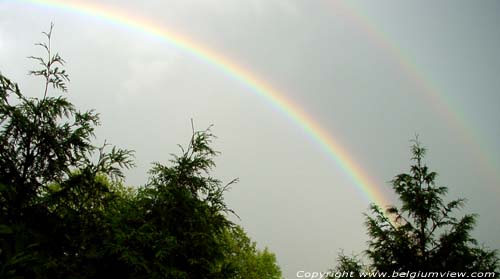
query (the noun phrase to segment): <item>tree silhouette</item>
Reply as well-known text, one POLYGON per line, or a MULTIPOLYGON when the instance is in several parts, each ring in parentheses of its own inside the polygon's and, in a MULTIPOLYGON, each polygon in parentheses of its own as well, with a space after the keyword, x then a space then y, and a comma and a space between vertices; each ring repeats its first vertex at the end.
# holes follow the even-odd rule
POLYGON ((63 68, 64 60, 51 50, 52 24, 48 33, 43 33, 48 41, 37 45, 43 48, 47 58, 33 57, 43 68, 29 73, 43 78, 45 82, 42 97, 28 98, 22 94, 17 84, 0 74, 0 278, 188 278, 192 279, 213 278, 231 278, 249 268, 255 271, 253 278, 277 278, 281 276, 274 255, 266 250, 262 252, 252 246, 239 255, 234 243, 248 244, 249 238, 227 218, 232 211, 225 204, 223 194, 235 180, 226 185, 209 174, 215 166, 213 159, 218 153, 210 147, 213 136, 210 130, 194 131, 187 147, 167 164, 154 163, 148 182, 143 187, 125 187, 123 169, 133 167, 132 151, 112 147, 105 143, 101 146, 93 146, 94 130, 99 123, 98 114, 92 111, 80 112, 63 96, 54 96, 50 89, 66 92, 69 77, 63 68))
POLYGON ((391 206, 384 211, 376 205, 371 206, 372 215, 365 214, 369 240, 369 246, 366 252, 370 262, 364 267, 357 257, 342 257, 336 270, 346 270, 346 266, 371 271, 387 272, 420 271, 491 272, 497 269, 499 261, 495 251, 478 246, 478 242, 471 235, 477 216, 473 214, 467 214, 458 218, 456 211, 464 206, 465 200, 459 199, 448 202, 443 201, 449 188, 436 185, 437 173, 429 170, 423 161, 427 150, 421 145, 417 138, 413 142, 411 150, 413 163, 409 172, 397 175, 391 182, 393 189, 398 196, 401 203, 401 207, 391 206))

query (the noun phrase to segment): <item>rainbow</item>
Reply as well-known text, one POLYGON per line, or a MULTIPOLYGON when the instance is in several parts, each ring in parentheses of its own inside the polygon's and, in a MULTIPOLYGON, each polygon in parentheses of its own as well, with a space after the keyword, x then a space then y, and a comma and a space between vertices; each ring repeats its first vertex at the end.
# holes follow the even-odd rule
POLYGON ((355 26, 379 48, 387 51, 398 65, 398 66, 418 88, 420 88, 429 105, 459 134, 463 144, 474 149, 474 155, 484 171, 500 182, 500 177, 498 174, 498 163, 485 148, 485 144, 481 144, 480 133, 474 130, 474 125, 467 121, 466 117, 460 111, 451 99, 445 94, 427 77, 423 73, 409 55, 405 54, 403 50, 395 44, 394 40, 391 40, 388 35, 375 25, 373 20, 369 18, 360 6, 355 3, 348 1, 331 0, 326 2, 335 10, 341 13, 341 16, 355 26))
POLYGON ((338 165, 352 180, 364 199, 383 207, 389 204, 388 200, 384 197, 365 171, 354 161, 345 148, 340 145, 331 135, 299 107, 274 88, 254 74, 222 56, 192 40, 155 23, 99 4, 80 1, 38 0, 18 0, 20 1, 64 10, 102 19, 111 23, 131 28, 150 35, 167 42, 172 46, 189 54, 217 68, 233 79, 248 87, 254 94, 264 99, 281 112, 310 136, 338 165))

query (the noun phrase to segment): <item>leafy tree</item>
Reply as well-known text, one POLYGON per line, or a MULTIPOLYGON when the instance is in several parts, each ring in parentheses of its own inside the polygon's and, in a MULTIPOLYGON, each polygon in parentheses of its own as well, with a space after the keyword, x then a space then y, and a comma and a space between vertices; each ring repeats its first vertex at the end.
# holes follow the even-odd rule
POLYGON ((211 176, 210 172, 215 166, 213 159, 218 153, 210 147, 213 136, 209 130, 194 131, 189 144, 167 164, 155 163, 150 172, 150 177, 145 186, 132 188, 123 185, 124 174, 122 170, 133 166, 132 151, 109 147, 106 143, 100 147, 93 145, 94 129, 99 123, 99 116, 93 111, 80 112, 63 96, 52 97, 51 89, 66 91, 69 78, 63 67, 65 63, 58 53, 52 54, 50 42, 52 34, 52 27, 45 34, 47 43, 37 44, 46 52, 47 58, 31 57, 43 67, 30 73, 45 80, 42 97, 28 98, 22 94, 17 84, 0 74, 0 278, 102 278, 106 277, 129 278, 218 278, 278 278, 280 274, 274 255, 266 250, 258 251, 243 231, 226 218, 233 211, 225 205, 223 194, 235 180, 225 184, 211 176))
POLYGON ((112 229, 115 230, 113 243, 109 250, 110 255, 118 259, 114 264, 121 267, 116 270, 124 270, 123 278, 196 278, 218 278, 220 263, 224 257, 224 247, 220 244, 224 231, 233 224, 227 220, 225 213, 230 212, 223 200, 223 192, 228 188, 207 174, 215 166, 211 157, 218 154, 208 146, 213 136, 207 130, 194 132, 189 145, 185 149, 181 147, 182 155, 173 157, 171 166, 155 163, 150 172, 151 176, 147 185, 139 189, 133 203, 129 203, 124 210, 128 213, 112 217, 112 229))
POLYGON ((262 250, 257 249, 256 244, 249 238, 241 227, 237 226, 226 231, 226 239, 227 255, 223 263, 227 272, 232 276, 229 278, 240 279, 258 279, 262 278, 271 279, 281 279, 281 270, 277 264, 275 255, 266 248, 262 250))
POLYGON ((392 181, 392 187, 401 201, 401 207, 391 206, 384 211, 376 205, 371 205, 372 216, 366 214, 366 224, 370 238, 369 247, 366 251, 370 263, 364 267, 357 258, 340 257, 338 269, 368 269, 374 271, 391 272, 398 271, 496 271, 499 260, 495 251, 479 246, 477 241, 471 235, 477 216, 473 214, 467 214, 461 217, 457 217, 456 211, 464 206, 465 200, 461 199, 445 202, 444 197, 448 191, 447 187, 436 185, 437 173, 429 170, 423 161, 426 150, 416 138, 412 147, 412 159, 414 163, 411 167, 409 173, 398 174, 392 181))

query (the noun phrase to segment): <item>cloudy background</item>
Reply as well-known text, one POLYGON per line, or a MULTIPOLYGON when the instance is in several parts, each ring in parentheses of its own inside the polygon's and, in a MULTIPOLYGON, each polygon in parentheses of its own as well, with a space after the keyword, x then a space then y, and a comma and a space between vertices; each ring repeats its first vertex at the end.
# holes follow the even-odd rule
MULTIPOLYGON (((408 169, 410 140, 417 133, 428 150, 427 163, 440 174, 438 183, 449 187, 449 198, 465 197, 469 200, 465 211, 481 214, 474 236, 490 248, 500 248, 500 221, 498 216, 500 200, 500 93, 500 3, 496 1, 357 1, 219 0, 117 1, 98 1, 104 7, 148 21, 156 26, 174 31, 244 68, 275 88, 284 96, 298 105, 339 143, 389 200, 395 201, 387 182, 395 175, 408 169)), ((226 181, 239 176, 240 181, 226 196, 227 203, 242 217, 239 222, 260 247, 268 246, 275 254, 286 278, 294 278, 297 270, 324 271, 334 266, 336 255, 342 248, 347 253, 363 251, 367 241, 362 215, 370 203, 345 171, 305 132, 284 114, 243 84, 217 68, 170 44, 146 33, 88 15, 23 1, 0 0, 0 72, 19 83, 26 95, 40 96, 43 82, 25 74, 35 65, 25 57, 42 53, 33 43, 44 40, 40 32, 48 29, 51 21, 55 23, 53 46, 66 61, 71 78, 68 97, 81 109, 95 108, 101 115, 102 125, 98 130, 98 144, 106 140, 121 147, 136 150, 137 168, 128 172, 127 184, 140 186, 146 182, 148 169, 154 161, 166 162, 178 143, 186 144, 191 133, 190 118, 200 130, 214 123, 213 131, 218 136, 215 147, 222 152, 214 175, 226 181)))

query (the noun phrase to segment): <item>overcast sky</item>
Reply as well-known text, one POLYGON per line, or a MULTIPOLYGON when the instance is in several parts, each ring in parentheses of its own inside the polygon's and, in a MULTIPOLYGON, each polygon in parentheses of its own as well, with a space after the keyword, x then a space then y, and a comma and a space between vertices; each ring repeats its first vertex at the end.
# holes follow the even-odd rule
MULTIPOLYGON (((136 1, 110 0, 98 2, 118 12, 145 19, 156 26, 172 30, 239 65, 274 87, 284 96, 297 104, 339 143, 389 200, 395 201, 387 181, 410 166, 410 141, 417 133, 428 150, 427 163, 439 174, 438 183, 449 187, 449 198, 465 197, 469 202, 463 213, 475 212, 481 215, 474 236, 490 248, 500 248, 500 219, 498 215, 500 200, 500 93, 500 1, 360 1, 218 0, 174 0, 136 1)), ((121 147, 136 150, 137 168, 128 172, 127 184, 144 185, 152 161, 167 162, 170 153, 178 152, 176 144, 187 144, 191 130, 190 119, 194 119, 197 128, 203 129, 214 123, 213 131, 218 136, 215 147, 222 152, 214 175, 227 182, 236 177, 241 179, 226 196, 227 203, 242 217, 238 221, 261 247, 268 246, 275 254, 286 278, 294 278, 297 270, 324 271, 334 266, 338 251, 358 253, 367 247, 363 215, 369 204, 352 179, 313 139, 288 117, 239 81, 187 52, 144 32, 88 15, 23 1, 0 0, 0 72, 18 83, 27 95, 41 96, 42 81, 26 75, 35 65, 25 57, 42 53, 33 43, 44 40, 40 32, 47 30, 51 22, 55 23, 53 46, 66 61, 71 80, 68 97, 81 109, 95 108, 101 115, 102 125, 98 130, 98 144, 105 140, 121 147)))

